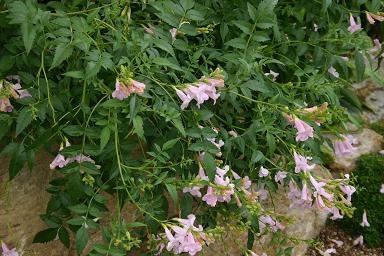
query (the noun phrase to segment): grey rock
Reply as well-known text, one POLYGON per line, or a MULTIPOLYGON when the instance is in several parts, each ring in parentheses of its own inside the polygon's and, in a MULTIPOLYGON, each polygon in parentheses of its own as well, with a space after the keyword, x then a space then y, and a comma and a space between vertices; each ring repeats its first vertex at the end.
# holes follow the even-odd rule
POLYGON ((348 172, 354 169, 356 164, 356 160, 362 155, 370 153, 374 153, 379 151, 382 149, 383 141, 383 136, 368 128, 364 128, 358 133, 352 135, 357 139, 359 143, 353 146, 356 148, 355 152, 348 156, 344 157, 336 157, 333 163, 329 166, 331 170, 339 171, 348 172))

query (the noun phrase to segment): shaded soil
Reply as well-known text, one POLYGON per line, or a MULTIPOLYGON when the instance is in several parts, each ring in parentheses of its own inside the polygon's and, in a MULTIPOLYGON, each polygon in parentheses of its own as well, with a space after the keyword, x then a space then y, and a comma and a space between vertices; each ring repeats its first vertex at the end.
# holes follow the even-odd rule
POLYGON ((318 256, 323 255, 317 250, 325 251, 330 248, 336 248, 336 253, 330 255, 345 256, 384 256, 384 245, 379 248, 369 248, 364 245, 362 246, 354 246, 353 243, 355 237, 352 237, 346 233, 338 226, 332 223, 328 223, 326 227, 323 229, 318 238, 319 242, 323 243, 318 246, 320 248, 309 248, 308 252, 307 252, 306 256, 318 256), (331 239, 342 241, 343 245, 339 247, 333 242, 332 243, 331 239))

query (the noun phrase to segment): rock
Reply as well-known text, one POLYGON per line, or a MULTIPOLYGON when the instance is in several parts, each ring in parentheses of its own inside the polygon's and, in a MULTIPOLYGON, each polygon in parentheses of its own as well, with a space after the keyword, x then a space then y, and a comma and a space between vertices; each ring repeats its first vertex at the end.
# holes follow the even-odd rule
POLYGON ((372 110, 371 112, 364 112, 363 117, 370 123, 372 123, 380 120, 384 120, 384 90, 383 88, 379 88, 370 94, 365 98, 365 102, 366 106, 372 110))
POLYGON ((378 87, 373 81, 369 80, 366 80, 360 83, 353 84, 352 87, 355 91, 357 96, 362 100, 363 100, 369 95, 377 89, 378 87))
POLYGON ((368 123, 372 123, 380 120, 384 120, 384 89, 382 86, 378 85, 372 80, 366 80, 362 82, 353 85, 354 91, 355 89, 356 94, 360 99, 368 110, 364 110, 362 115, 364 120, 368 123))
MULTIPOLYGON (((44 213, 51 195, 44 190, 49 186, 50 180, 58 176, 58 172, 49 169, 49 164, 53 158, 45 152, 40 152, 36 158, 35 165, 31 173, 26 167, 11 181, 9 181, 8 174, 8 159, 0 159, 1 166, 0 171, 0 240, 12 247, 16 247, 18 251, 23 251, 23 256, 76 256, 76 251, 73 236, 71 232, 71 246, 68 250, 61 242, 57 240, 44 244, 32 244, 35 234, 47 228, 46 224, 41 220, 39 215, 44 213)), ((107 200, 108 215, 104 216, 100 221, 100 225, 109 227, 116 210, 117 203, 115 197, 109 194, 104 193, 103 195, 107 200)), ((127 222, 133 222, 136 217, 136 208, 131 204, 126 204, 121 211, 121 216, 127 222)), ((89 242, 84 251, 89 253, 93 243, 102 243, 102 238, 101 231, 91 231, 89 242)))
POLYGON ((25 168, 11 181, 9 181, 8 174, 8 160, 3 158, 0 161, 0 239, 11 246, 24 251, 24 255, 30 255, 63 256, 68 255, 68 250, 58 241, 54 241, 48 244, 31 244, 36 233, 47 228, 44 222, 40 219, 39 215, 44 213, 50 196, 45 190, 48 186, 51 179, 57 174, 48 168, 49 163, 52 158, 46 154, 38 154, 36 158, 35 166, 32 172, 25 168))
MULTIPOLYGON (((313 239, 318 236, 321 230, 325 225, 328 214, 320 211, 315 207, 304 209, 300 208, 296 209, 289 208, 290 200, 287 198, 288 188, 280 187, 276 193, 273 193, 272 197, 273 201, 269 200, 262 205, 267 209, 274 210, 277 214, 281 214, 285 216, 290 220, 290 224, 284 223, 282 224, 286 227, 284 231, 287 235, 303 240, 313 239)), ((227 226, 223 237, 204 249, 203 255, 209 256, 224 255, 243 255, 247 242, 247 232, 243 230, 234 230, 227 226)), ((272 234, 267 234, 255 238, 255 242, 253 247, 253 251, 261 255, 264 251, 269 256, 275 256, 280 245, 276 244, 271 244, 272 234)), ((292 256, 301 256, 305 255, 308 246, 305 242, 301 242, 296 245, 290 244, 287 246, 294 246, 292 256)), ((332 177, 331 173, 325 167, 318 166, 312 171, 315 176, 331 179, 332 177)))
POLYGON ((329 165, 329 168, 333 170, 338 171, 348 172, 354 169, 356 161, 360 156, 365 154, 377 152, 382 149, 383 141, 383 137, 374 131, 370 129, 364 128, 362 131, 356 134, 352 134, 358 140, 359 144, 354 146, 357 150, 352 154, 345 157, 339 157, 335 158, 334 162, 329 165))

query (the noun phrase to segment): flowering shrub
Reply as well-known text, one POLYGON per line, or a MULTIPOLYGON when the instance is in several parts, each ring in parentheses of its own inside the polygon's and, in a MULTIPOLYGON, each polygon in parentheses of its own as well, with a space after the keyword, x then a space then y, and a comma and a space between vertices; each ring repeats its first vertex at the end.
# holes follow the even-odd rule
POLYGON ((66 247, 70 245, 69 233, 74 231, 77 252, 81 255, 88 242, 91 231, 102 229, 105 243, 92 245, 90 255, 124 255, 128 252, 147 248, 148 253, 196 254, 223 232, 218 220, 222 217, 238 216, 230 223, 248 230, 248 248, 243 248, 246 254, 257 255, 251 251, 254 238, 265 232, 282 233, 284 217, 263 208, 261 203, 279 186, 289 186, 290 207, 314 207, 332 214, 333 219, 351 215, 351 195, 354 191, 348 179, 327 180, 316 176, 310 171, 322 162, 322 145, 333 146, 322 134, 333 133, 341 138, 336 150, 344 155, 353 150, 352 142, 343 135, 342 124, 350 119, 345 107, 355 110, 361 106, 348 87, 351 81, 364 79, 364 69, 370 66, 373 59, 380 57, 380 50, 372 51, 373 44, 361 25, 366 16, 360 10, 365 8, 372 19, 381 23, 381 0, 343 2, 339 1, 281 1, 273 0, 251 1, 186 0, 136 1, 53 1, 42 3, 31 0, 23 1, 5 0, 0 4, 1 30, 1 63, 0 136, 5 146, 0 155, 10 156, 9 173, 13 179, 26 163, 32 169, 35 153, 43 148, 57 155, 49 166, 62 175, 52 181, 48 191, 52 197, 42 218, 49 227, 36 235, 35 242, 47 242, 58 237, 66 247), (101 224, 107 208, 107 193, 116 198, 117 210, 108 226, 101 224), (138 213, 135 222, 125 220, 121 212, 125 205, 132 205, 138 213))

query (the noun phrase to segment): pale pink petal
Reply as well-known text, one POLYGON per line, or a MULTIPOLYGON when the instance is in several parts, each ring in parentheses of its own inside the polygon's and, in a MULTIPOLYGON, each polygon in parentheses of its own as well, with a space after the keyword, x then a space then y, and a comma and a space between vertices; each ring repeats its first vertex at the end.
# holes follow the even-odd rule
POLYGON ((354 246, 358 245, 362 246, 363 244, 363 237, 361 234, 360 236, 356 238, 353 242, 353 244, 354 246))
POLYGON ((375 21, 372 17, 369 12, 366 12, 367 21, 371 24, 374 24, 375 22, 375 21))
POLYGON ((369 227, 370 225, 367 218, 367 214, 365 208, 363 214, 362 218, 362 222, 359 224, 363 227, 369 227))

